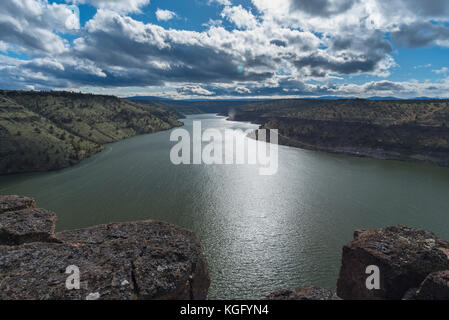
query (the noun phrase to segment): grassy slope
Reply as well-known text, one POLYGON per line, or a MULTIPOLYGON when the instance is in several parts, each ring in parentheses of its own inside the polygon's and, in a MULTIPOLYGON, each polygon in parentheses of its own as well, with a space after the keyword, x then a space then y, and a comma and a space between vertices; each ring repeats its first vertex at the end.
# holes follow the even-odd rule
POLYGON ((252 121, 256 122, 267 128, 279 129, 282 136, 281 143, 294 146, 333 152, 390 159, 421 161, 442 165, 449 166, 449 101, 378 101, 356 100, 320 101, 312 100, 291 100, 289 101, 274 101, 249 104, 238 108, 233 118, 237 120, 252 121))
POLYGON ((246 101, 224 101, 220 100, 216 101, 212 100, 210 101, 189 101, 161 100, 149 100, 139 99, 138 102, 145 104, 149 104, 155 106, 159 106, 164 108, 170 110, 181 117, 185 115, 211 113, 228 114, 229 111, 238 106, 249 103, 246 101))
POLYGON ((80 94, 63 92, 34 92, 0 91, 0 174, 58 169, 70 166, 102 150, 102 144, 116 141, 139 134, 150 133, 168 129, 181 125, 170 112, 163 109, 147 105, 143 105, 109 96, 84 95, 80 94))

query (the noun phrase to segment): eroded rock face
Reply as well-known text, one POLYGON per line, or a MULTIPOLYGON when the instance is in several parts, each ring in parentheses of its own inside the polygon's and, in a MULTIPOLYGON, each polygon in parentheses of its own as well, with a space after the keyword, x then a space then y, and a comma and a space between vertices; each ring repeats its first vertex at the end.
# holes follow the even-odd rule
POLYGON ((401 299, 409 289, 419 287, 421 283, 430 273, 449 269, 449 243, 439 239, 431 232, 402 226, 398 226, 369 231, 357 230, 354 235, 354 241, 343 247, 342 265, 337 285, 337 295, 344 299, 401 299), (369 276, 366 272, 366 268, 371 265, 378 266, 380 273, 380 289, 368 290, 366 284, 366 280, 369 276))
POLYGON ((270 300, 341 300, 338 296, 331 291, 327 289, 313 286, 307 288, 301 289, 292 290, 288 289, 284 290, 280 290, 272 293, 265 299, 270 300))
POLYGON ((162 299, 206 299, 210 282, 207 263, 200 243, 190 231, 165 223, 153 221, 108 224, 85 229, 68 231, 54 234, 54 224, 57 218, 53 213, 40 209, 29 209, 13 211, 19 207, 8 201, 8 212, 0 214, 0 225, 3 221, 3 229, 8 231, 8 240, 0 244, 0 299, 162 299), (80 289, 68 290, 65 282, 71 274, 65 274, 68 266, 76 266, 80 273, 80 289), (20 241, 11 235, 20 235, 20 241))
POLYGON ((130 267, 133 275, 131 279, 124 279, 133 284, 137 297, 144 299, 206 299, 210 282, 207 263, 202 251, 200 243, 190 231, 164 223, 155 221, 143 221, 145 222, 116 223, 78 230, 63 232, 56 234, 56 238, 61 241, 89 247, 104 247, 103 254, 110 248, 110 255, 108 264, 118 259, 116 255, 124 255, 119 251, 121 246, 131 256, 126 259, 131 261, 130 267))
POLYGON ((24 209, 24 210, 4 212, 5 213, 0 214, 0 245, 18 245, 31 242, 54 242, 55 240, 53 236, 54 234, 57 218, 55 214, 46 210, 34 208, 24 209))
POLYGON ((31 198, 27 197, 20 196, 14 195, 0 195, 0 214, 5 213, 3 212, 16 211, 21 210, 29 208, 35 208, 36 206, 35 200, 31 198))
POLYGON ((419 289, 418 289, 414 298, 418 300, 449 300, 449 270, 442 271, 429 274, 421 285, 419 289))

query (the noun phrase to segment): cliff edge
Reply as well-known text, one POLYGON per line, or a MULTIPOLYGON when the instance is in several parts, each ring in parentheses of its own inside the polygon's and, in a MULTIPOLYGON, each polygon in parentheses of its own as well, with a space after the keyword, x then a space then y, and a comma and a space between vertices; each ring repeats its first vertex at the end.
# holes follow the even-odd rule
POLYGON ((163 222, 149 221, 107 224, 84 229, 55 233, 56 215, 51 212, 37 208, 34 199, 18 196, 0 196, 0 299, 8 300, 27 299, 39 300, 44 299, 82 300, 87 299, 171 299, 194 300, 206 299, 210 281, 207 263, 200 243, 192 232, 163 222), (72 274, 73 265, 79 270, 79 289, 68 289, 66 283, 72 274))
POLYGON ((375 230, 355 230, 354 235, 354 240, 343 247, 342 263, 337 284, 337 294, 333 293, 329 290, 313 286, 305 289, 287 290, 279 290, 269 295, 266 299, 275 300, 423 300, 449 300, 449 243, 440 239, 429 231, 403 226, 394 226, 375 230))

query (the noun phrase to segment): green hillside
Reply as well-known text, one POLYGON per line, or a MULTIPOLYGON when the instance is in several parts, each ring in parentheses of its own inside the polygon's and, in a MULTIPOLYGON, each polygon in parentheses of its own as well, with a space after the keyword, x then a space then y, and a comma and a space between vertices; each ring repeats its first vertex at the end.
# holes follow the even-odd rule
POLYGON ((146 99, 145 97, 131 97, 127 100, 135 101, 144 104, 149 104, 155 106, 159 106, 171 111, 176 114, 182 116, 196 114, 214 113, 217 114, 227 114, 231 110, 236 107, 243 105, 248 104, 249 101, 245 100, 229 100, 231 101, 223 100, 216 100, 194 101, 172 100, 151 100, 151 98, 146 99))
POLYGON ((351 100, 281 100, 257 102, 238 107, 229 116, 235 120, 244 121, 252 121, 261 125, 265 128, 278 129, 281 135, 280 142, 286 145, 316 150, 387 159, 418 161, 445 166, 449 166, 449 101, 445 100, 409 101, 374 101, 358 99, 351 100))
POLYGON ((139 134, 151 133, 172 128, 181 124, 169 110, 149 105, 144 105, 110 96, 102 96, 63 92, 42 92, 0 91, 0 174, 8 174, 22 172, 53 170, 70 166, 102 150, 103 144, 113 142, 139 134))

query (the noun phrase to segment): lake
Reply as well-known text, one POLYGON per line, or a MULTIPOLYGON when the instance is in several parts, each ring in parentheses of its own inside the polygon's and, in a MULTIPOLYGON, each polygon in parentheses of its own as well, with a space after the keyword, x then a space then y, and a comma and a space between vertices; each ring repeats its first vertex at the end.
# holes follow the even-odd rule
MULTIPOLYGON (((367 159, 329 154, 279 146, 279 172, 272 176, 261 176, 256 165, 173 165, 170 161, 170 149, 176 142, 170 142, 170 131, 139 136, 108 145, 105 151, 71 168, 55 172, 25 174, 0 177, 0 193, 27 195, 35 198, 39 206, 56 212, 59 218, 58 230, 80 228, 103 223, 149 219, 166 221, 194 231, 201 241, 209 263, 212 283, 209 293, 210 299, 258 299, 277 289, 302 287, 314 285, 335 289, 341 261, 342 246, 351 240, 354 229, 381 227, 400 224, 427 229, 449 241, 449 169, 402 162, 367 159)), ((202 128, 235 129, 249 129, 258 127, 248 123, 226 121, 224 117, 208 114, 189 116, 183 120, 186 129, 192 130, 192 120, 202 120, 202 128)))

